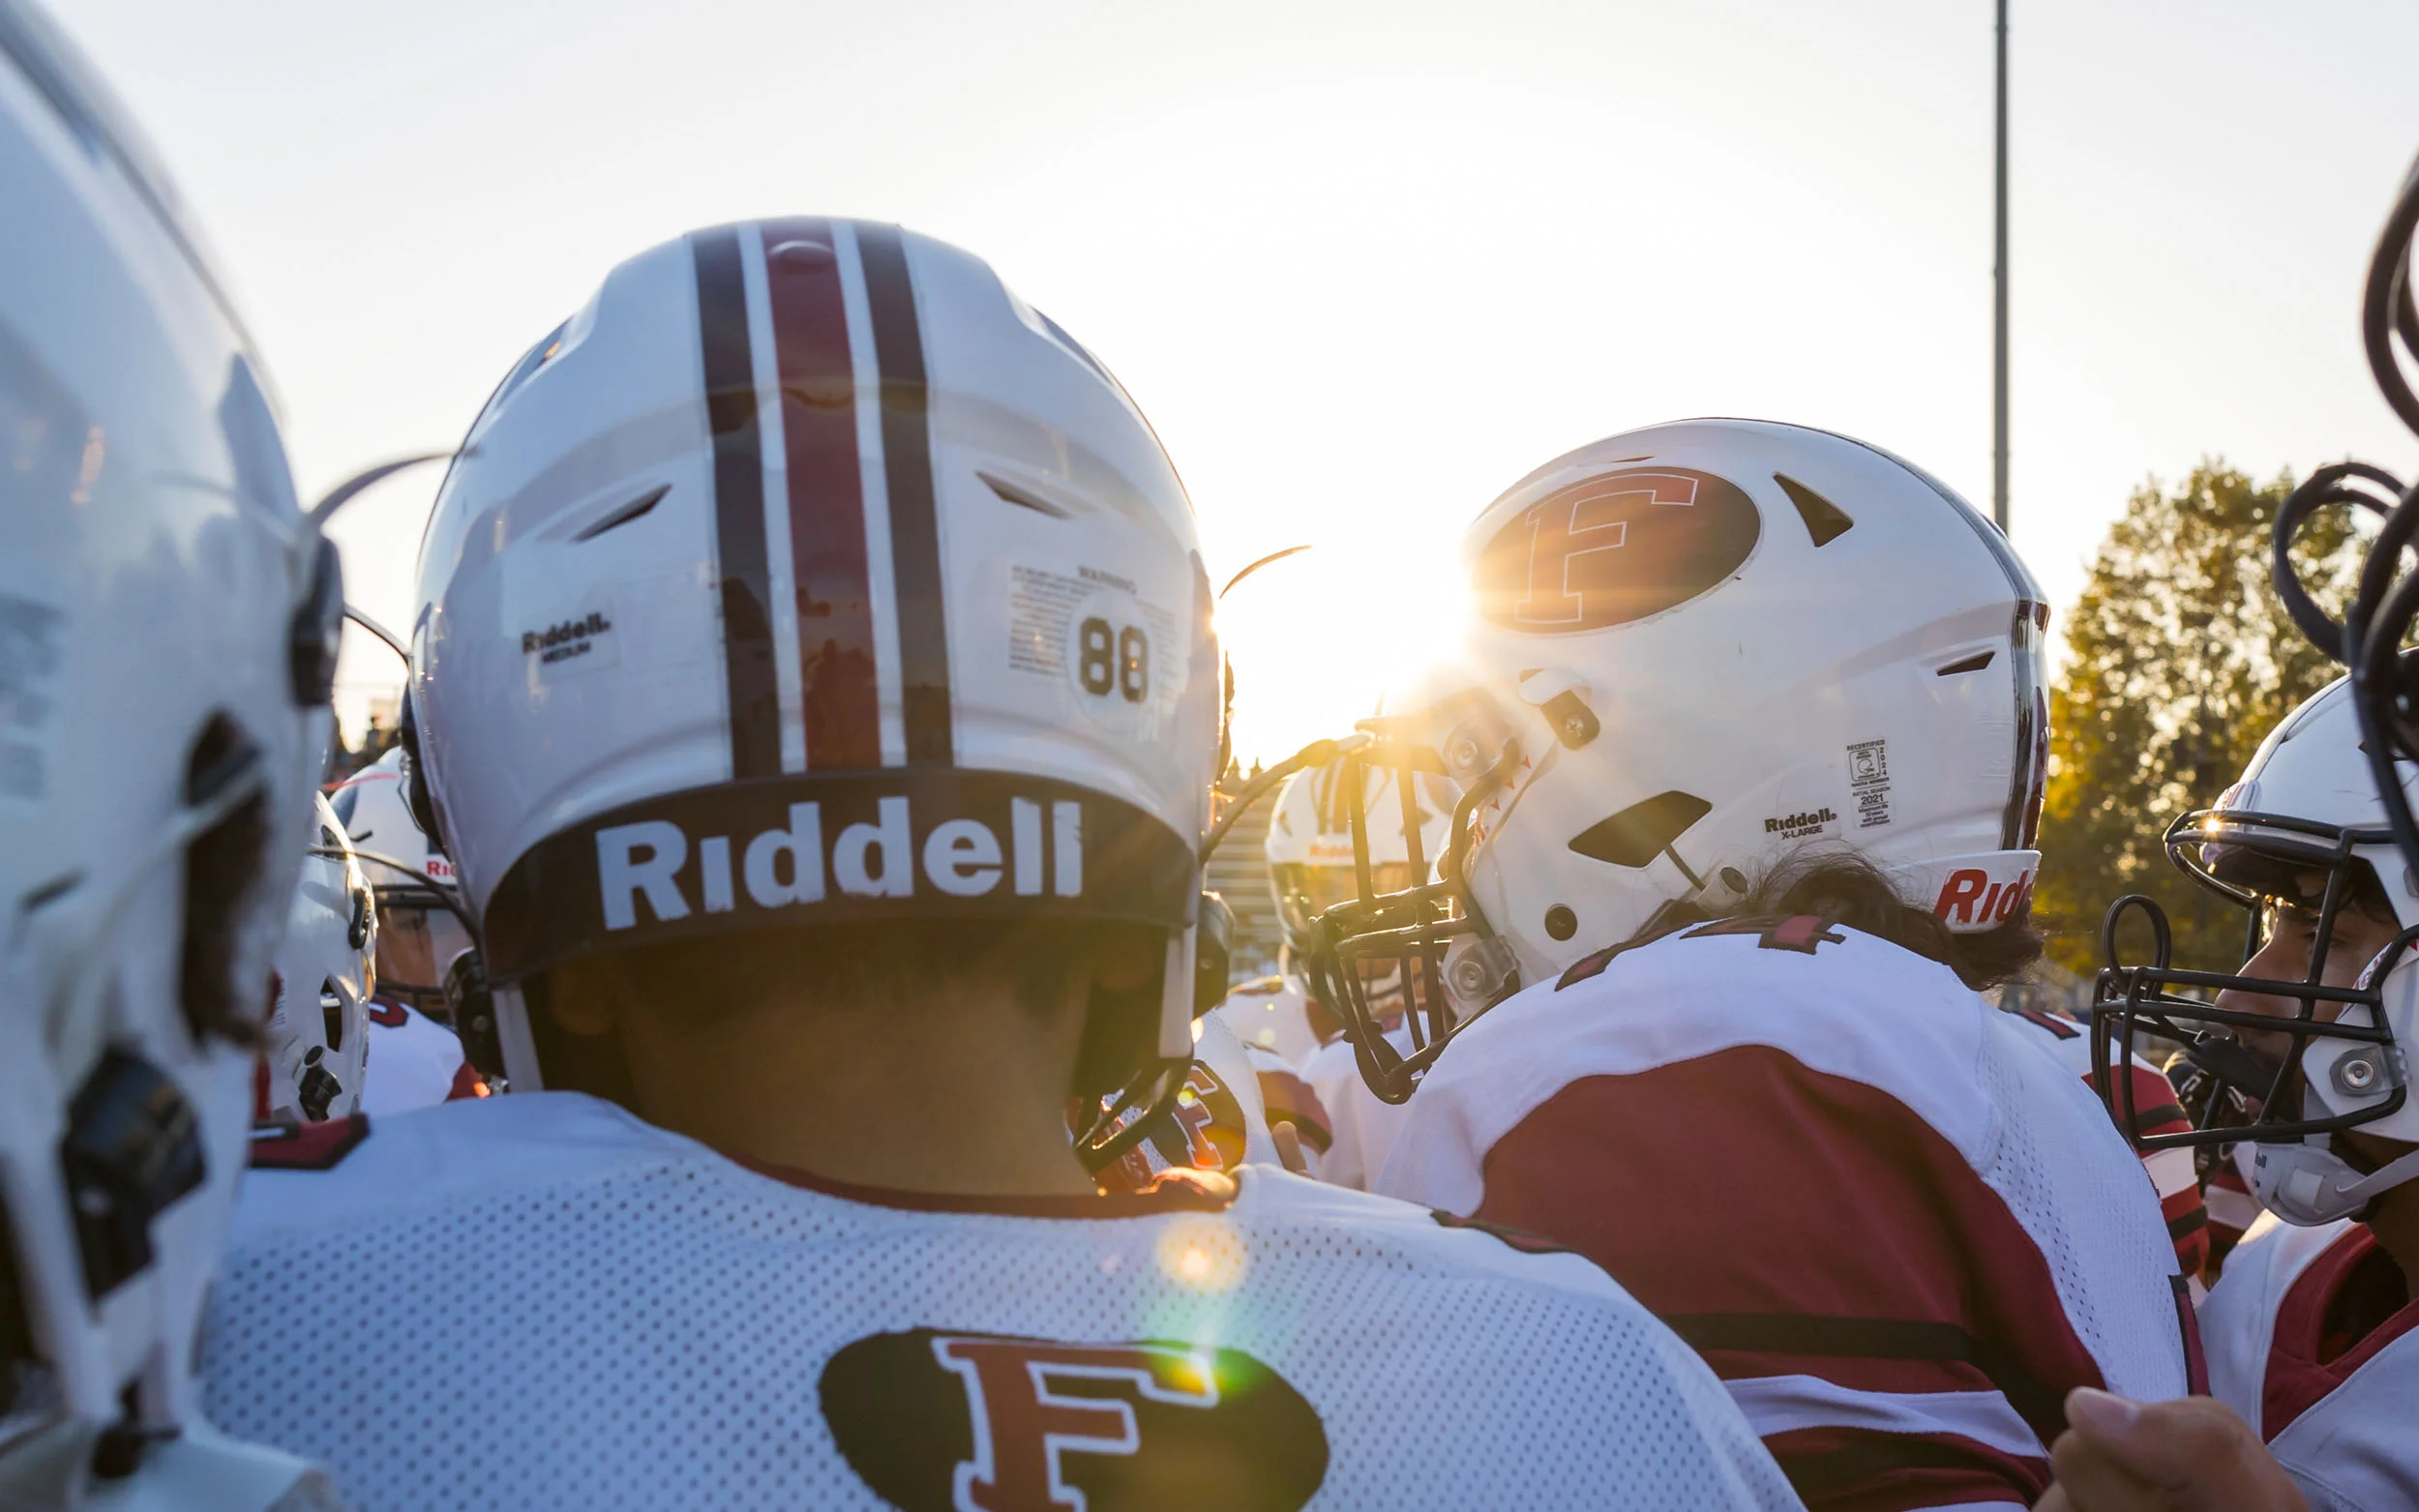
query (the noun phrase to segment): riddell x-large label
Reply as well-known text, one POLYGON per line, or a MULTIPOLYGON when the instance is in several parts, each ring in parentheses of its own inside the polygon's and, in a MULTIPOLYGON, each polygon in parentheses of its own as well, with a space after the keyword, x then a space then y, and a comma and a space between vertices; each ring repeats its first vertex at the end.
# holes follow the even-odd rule
POLYGON ((1329 1449, 1317 1411, 1269 1366, 1237 1350, 1157 1341, 1084 1343, 919 1329, 859 1339, 833 1354, 818 1383, 821 1409, 843 1455, 873 1491, 907 1512, 1049 1512, 1053 1508, 1097 1512, 1240 1508, 1292 1512, 1305 1504, 1324 1480, 1329 1449))

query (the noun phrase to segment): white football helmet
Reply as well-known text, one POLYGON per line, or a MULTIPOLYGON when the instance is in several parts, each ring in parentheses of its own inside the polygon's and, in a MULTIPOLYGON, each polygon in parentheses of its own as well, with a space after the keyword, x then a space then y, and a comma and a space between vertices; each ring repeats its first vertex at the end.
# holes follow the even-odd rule
MULTIPOLYGON (((475 423, 438 498, 422 549, 410 699, 415 776, 480 927, 506 1074, 514 1090, 543 1086, 550 1023, 511 988, 573 957, 726 932, 899 918, 1049 916, 1133 921, 1166 932, 1166 976, 1150 1021, 1124 1024, 1132 1063, 1170 1094, 1191 1053, 1201 844, 1218 744, 1220 662, 1189 500, 1142 414, 1092 355, 967 252, 889 225, 799 218, 704 229, 633 257, 509 373, 475 423)), ((1223 962, 1200 975, 1222 993, 1223 962)))
MULTIPOLYGON (((1365 858, 1378 891, 1395 891, 1429 879, 1409 875, 1410 852, 1393 771, 1360 766, 1345 757, 1288 778, 1275 796, 1264 844, 1270 887, 1289 951, 1305 958, 1317 943, 1315 917, 1329 907, 1359 896, 1355 841, 1341 780, 1348 764, 1362 774, 1365 858)), ((1443 856, 1458 790, 1439 774, 1419 773, 1413 785, 1424 870, 1443 856)))
MULTIPOLYGON (((2419 1176, 2419 1150, 2375 1168, 2334 1138, 2346 1129, 2419 1145, 2419 1108, 2409 1100, 2409 1047, 2419 1044, 2419 965, 2410 948, 2419 932, 2419 877, 2404 865, 2387 824, 2346 684, 2341 679, 2309 699, 2269 734, 2241 776, 2213 808, 2181 815, 2166 832, 2169 860, 2194 880, 2250 911, 2254 946, 2271 899, 2311 906, 2302 885, 2324 878, 2312 968, 2302 983, 2246 977, 2239 964, 2214 972, 2174 967, 2166 958, 2169 933, 2158 906, 2146 898, 2126 898, 2110 910, 2107 937, 2128 908, 2140 908, 2156 920, 2154 963, 2103 971, 2095 1008, 2095 1052, 2104 1062, 2131 1053, 2138 1034, 2181 1041, 2188 1060, 2235 1098, 2206 1097, 2195 1130, 2135 1139, 2144 1149, 2226 1142, 2251 1148, 2249 1178, 2257 1201, 2286 1222, 2310 1227, 2356 1215, 2379 1193, 2419 1176), (2357 885, 2375 887, 2404 930, 2351 989, 2321 985, 2326 946, 2357 885), (2218 1008, 2215 996, 2228 988, 2301 1002, 2297 1021, 2277 1021, 2218 1008), (2288 1033, 2294 1048, 2282 1063, 2252 1053, 2236 1038, 2243 1028, 2288 1033), (2225 1110, 2247 1106, 2256 1112, 2235 1124, 2225 1110)), ((2397 766, 2405 791, 2419 797, 2419 764, 2397 766)), ((2135 1109, 2125 1107, 2119 1126, 2130 1129, 2135 1109)))
MULTIPOLYGON (((2043 595, 1997 529, 1945 485, 1883 450, 1823 431, 1764 422, 1700 419, 1614 435, 1545 464, 1487 507, 1464 538, 1476 613, 1463 658, 1366 727, 1387 737, 1372 763, 1435 765, 1463 786, 1471 821, 1446 870, 1451 900, 1347 909, 1363 952, 1389 929, 1423 928, 1453 939, 1442 968, 1460 1017, 1662 923, 1722 913, 1794 851, 1827 845, 1866 855, 1956 931, 1990 930, 2028 910, 2046 751, 2043 595)), ((1357 1024, 1382 1097, 1407 1096, 1416 1072, 1357 1024)))
POLYGON ((339 818, 324 797, 313 795, 318 828, 291 904, 284 934, 276 956, 275 995, 267 1028, 265 1107, 255 1111, 285 1121, 312 1122, 349 1117, 359 1105, 367 1049, 366 1003, 375 988, 376 910, 371 890, 339 818))
POLYGON ((403 751, 399 746, 338 786, 328 798, 376 900, 383 953, 378 960, 377 993, 403 1001, 441 1021, 449 1015, 444 984, 449 967, 475 945, 457 909, 453 868, 442 851, 431 844, 412 815, 403 790, 403 751))
POLYGON ((273 961, 333 723, 327 710, 343 602, 336 556, 296 502, 272 403, 248 340, 146 149, 104 88, 47 20, 18 0, 0 1, 0 887, 10 923, 0 937, 0 1504, 261 1506, 325 1484, 288 1457, 224 1444, 194 1417, 195 1331, 248 1149, 253 1080, 273 961))

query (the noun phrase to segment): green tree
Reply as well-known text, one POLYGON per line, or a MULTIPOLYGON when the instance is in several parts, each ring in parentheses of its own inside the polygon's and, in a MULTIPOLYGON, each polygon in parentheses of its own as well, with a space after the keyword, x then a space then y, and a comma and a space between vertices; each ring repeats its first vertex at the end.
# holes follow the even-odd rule
MULTIPOLYGON (((2294 485, 2289 473, 2263 485, 2215 460, 2205 460, 2170 491, 2153 480, 2135 491, 2100 548, 2065 629, 2066 662, 2051 694, 2051 760, 2041 841, 2044 860, 2036 896, 2036 914, 2051 933, 2051 959, 2085 975, 2098 968, 2100 921, 2109 902, 2129 892, 2159 900, 2175 925, 2175 962, 2223 969, 2240 958, 2242 914, 2194 884, 2167 862, 2161 841, 2174 817, 2216 800, 2285 714, 2342 670, 2289 622, 2269 579, 2270 539, 2276 512, 2294 485)), ((2360 548, 2343 510, 2330 508, 2307 524, 2295 548, 2302 577, 2322 605, 2340 605, 2359 567, 2360 548)))

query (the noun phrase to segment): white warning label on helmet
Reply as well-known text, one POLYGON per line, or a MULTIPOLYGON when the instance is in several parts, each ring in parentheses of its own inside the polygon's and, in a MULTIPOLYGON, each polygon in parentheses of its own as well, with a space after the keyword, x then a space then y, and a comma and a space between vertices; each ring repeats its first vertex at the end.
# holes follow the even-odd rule
POLYGON ((1077 706, 1097 722, 1120 728, 1134 728, 1166 704, 1183 676, 1173 614, 1140 598, 1134 581, 1110 570, 1086 566, 1069 573, 1016 564, 1011 567, 1009 669, 1065 682, 1075 693, 1077 706))
POLYGON ((65 617, 60 609, 29 598, 0 593, 0 798, 38 802, 47 793, 48 731, 56 701, 53 685, 63 663, 62 636, 65 617))
POLYGON ((1846 746, 1850 788, 1858 813, 1857 827, 1863 830, 1891 822, 1891 783, 1887 759, 1886 740, 1874 740, 1846 746))

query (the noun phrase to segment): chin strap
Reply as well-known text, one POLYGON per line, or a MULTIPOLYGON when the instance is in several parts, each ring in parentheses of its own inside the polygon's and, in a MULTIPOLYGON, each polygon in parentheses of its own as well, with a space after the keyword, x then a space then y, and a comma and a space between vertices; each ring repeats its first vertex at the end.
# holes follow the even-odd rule
POLYGON ((2364 1175, 2336 1151, 2308 1143, 2258 1144, 2255 1151, 2252 1183, 2256 1201, 2284 1221, 2301 1227, 2314 1227, 2358 1216, 2374 1199, 2391 1188, 2419 1177, 2419 1148, 2405 1154, 2364 1175))

